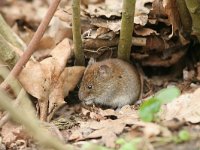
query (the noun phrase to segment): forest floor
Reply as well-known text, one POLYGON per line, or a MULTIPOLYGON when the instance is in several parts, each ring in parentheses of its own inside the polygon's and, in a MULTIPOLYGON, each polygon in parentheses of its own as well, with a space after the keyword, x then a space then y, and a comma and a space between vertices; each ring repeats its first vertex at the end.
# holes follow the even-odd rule
MULTIPOLYGON (((68 80, 67 86, 72 85, 73 88, 67 90, 65 94, 65 104, 56 111, 51 120, 46 126, 52 134, 68 144, 72 145, 77 149, 91 150, 96 149, 104 150, 109 149, 132 150, 155 150, 200 150, 200 109, 200 103, 199 99, 200 95, 199 85, 200 75, 200 66, 197 59, 198 55, 194 50, 200 49, 199 44, 193 45, 186 42, 179 48, 187 51, 184 56, 174 64, 170 66, 165 62, 162 67, 158 65, 162 61, 156 61, 155 56, 149 55, 148 61, 142 59, 148 55, 141 52, 141 55, 137 55, 138 49, 131 54, 133 62, 137 62, 143 81, 143 91, 141 99, 134 105, 127 105, 117 110, 95 106, 83 106, 78 98, 79 81, 83 73, 84 68, 75 68, 68 80), (172 101, 162 106, 152 122, 146 122, 141 119, 138 111, 142 102, 145 101, 160 90, 172 86, 176 86, 181 92, 181 96, 172 101)), ((91 1, 92 5, 89 7, 88 1, 82 0, 81 11, 82 35, 84 39, 84 50, 87 61, 91 56, 99 60, 116 56, 117 43, 116 38, 119 34, 121 12, 119 12, 119 6, 117 0, 115 5, 112 1, 107 0, 107 7, 113 7, 112 11, 106 12, 100 4, 103 0, 96 0, 91 1), (93 40, 91 44, 88 39, 93 40), (88 24, 89 19, 92 23, 88 24), (107 46, 101 46, 102 43, 107 46), (98 37, 102 38, 100 41, 98 37)), ((39 24, 48 8, 49 1, 33 0, 21 0, 17 1, 13 0, 0 0, 0 12, 8 24, 12 29, 27 45, 30 41, 39 24)), ((72 39, 71 23, 72 18, 71 1, 62 1, 52 20, 44 36, 38 46, 38 50, 34 53, 33 57, 39 62, 49 58, 50 53, 58 60, 62 61, 66 61, 65 47, 59 46, 59 44, 71 47, 72 39), (51 53, 53 48, 55 53, 51 53)), ((30 138, 25 132, 22 126, 9 120, 1 129, 0 136, 0 149, 39 149, 39 145, 30 138)), ((30 70, 24 71, 20 80, 30 95, 31 100, 36 104, 37 98, 45 93, 39 87, 43 86, 39 77, 40 70, 33 65, 30 70), (36 79, 38 76, 38 81, 33 80, 26 74, 32 74, 33 70, 36 79), (28 78, 28 83, 23 83, 26 82, 25 78, 28 78)), ((142 29, 137 26, 136 34, 143 38, 151 33, 159 32, 148 28, 142 29)), ((168 31, 168 26, 161 24, 157 24, 155 28, 159 28, 159 31, 168 31)), ((72 56, 67 62, 67 69, 73 66, 74 59, 72 56)), ((55 67, 53 63, 48 62, 46 67, 55 67)), ((172 49, 163 58, 168 57, 167 55, 172 55, 172 49)), ((143 51, 148 51, 148 46, 145 45, 143 51)), ((59 95, 53 99, 60 100, 59 95)), ((61 82, 59 77, 58 83, 61 82)), ((171 45, 171 41, 167 44, 171 45)))

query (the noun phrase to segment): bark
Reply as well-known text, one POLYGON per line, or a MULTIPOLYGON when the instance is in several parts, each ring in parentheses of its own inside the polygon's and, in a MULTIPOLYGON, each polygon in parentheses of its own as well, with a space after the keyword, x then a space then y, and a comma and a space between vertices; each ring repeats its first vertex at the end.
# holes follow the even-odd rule
POLYGON ((132 36, 134 24, 134 16, 135 4, 135 0, 123 0, 122 20, 121 25, 120 35, 120 39, 118 47, 118 58, 122 59, 126 61, 129 61, 130 59, 130 55, 132 43, 132 36))
POLYGON ((186 2, 183 0, 177 0, 177 4, 179 11, 181 21, 183 28, 183 32, 185 32, 189 34, 191 33, 192 29, 192 23, 191 25, 192 20, 188 9, 186 5, 186 2))
POLYGON ((84 56, 82 45, 81 33, 80 18, 80 0, 73 0, 72 5, 73 13, 72 11, 73 16, 72 23, 73 39, 74 48, 75 60, 75 64, 78 65, 84 66, 85 65, 85 61, 84 56))

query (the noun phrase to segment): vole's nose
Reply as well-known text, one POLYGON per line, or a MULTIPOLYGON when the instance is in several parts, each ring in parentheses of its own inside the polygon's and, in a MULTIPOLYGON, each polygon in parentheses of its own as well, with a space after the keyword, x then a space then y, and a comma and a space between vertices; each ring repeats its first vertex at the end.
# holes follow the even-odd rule
POLYGON ((79 89, 78 96, 81 101, 83 101, 85 99, 86 95, 87 94, 83 94, 85 93, 80 90, 82 89, 79 89))

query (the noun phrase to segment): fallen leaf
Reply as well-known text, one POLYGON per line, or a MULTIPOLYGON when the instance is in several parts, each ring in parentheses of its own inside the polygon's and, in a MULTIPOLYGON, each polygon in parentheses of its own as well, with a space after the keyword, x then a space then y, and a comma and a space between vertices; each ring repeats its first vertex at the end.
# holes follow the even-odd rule
MULTIPOLYGON (((94 138, 101 138, 101 141, 108 147, 114 147, 115 145, 115 141, 118 135, 123 132, 124 129, 126 125, 132 125, 137 122, 138 122, 138 118, 137 111, 128 105, 127 105, 118 110, 119 111, 115 111, 111 109, 103 110, 99 108, 99 110, 97 111, 95 116, 102 116, 100 121, 93 120, 89 120, 86 122, 80 122, 80 129, 75 133, 79 133, 77 134, 72 134, 70 138, 71 139, 77 139, 82 140, 94 138), (111 119, 106 119, 103 117, 108 117, 110 116, 114 116, 117 118, 113 120, 111 119), (82 138, 80 134, 80 133, 82 133, 82 138), (113 126, 114 124, 114 128, 113 126)), ((84 112, 86 115, 93 112, 86 111, 84 108, 84 112)))
POLYGON ((86 11, 90 16, 95 17, 100 17, 105 16, 103 17, 109 18, 113 16, 117 17, 121 17, 122 5, 122 0, 115 0, 115 2, 114 4, 112 0, 105 0, 105 3, 97 4, 90 4, 88 5, 88 9, 86 11))
POLYGON ((22 130, 22 127, 10 122, 8 122, 2 127, 1 132, 2 142, 8 146, 12 143, 13 143, 17 140, 18 136, 22 130))
POLYGON ((85 69, 85 67, 81 66, 76 66, 72 67, 69 67, 65 68, 64 72, 65 76, 64 83, 64 96, 66 97, 69 93, 69 91, 73 91, 79 81, 83 74, 85 69))
POLYGON ((34 61, 29 61, 25 67, 20 74, 19 79, 23 86, 28 92, 29 93, 35 97, 38 98, 38 102, 40 109, 40 117, 43 121, 47 119, 47 115, 48 113, 51 119, 53 113, 61 106, 65 103, 64 100, 64 96, 67 96, 68 92, 74 88, 82 75, 84 69, 83 67, 77 68, 78 67, 68 69, 64 69, 67 61, 70 56, 71 52, 70 48, 69 41, 68 39, 65 39, 54 48, 50 54, 52 56, 45 59, 40 62, 34 61), (70 82, 66 83, 65 81, 69 81, 70 78, 71 80, 70 82), (69 88, 66 84, 70 83, 69 88), (67 88, 68 89, 64 89, 64 82, 65 84, 65 88, 67 87, 67 88), (69 75, 73 76, 73 78, 69 76, 69 75), (74 72, 75 72, 75 76, 74 76, 74 72))
POLYGON ((146 25, 146 24, 148 20, 148 15, 150 12, 151 8, 146 7, 146 4, 150 3, 151 4, 155 1, 153 0, 137 0, 135 6, 136 10, 135 8, 134 21, 135 24, 139 24, 143 26, 146 25))
POLYGON ((176 118, 180 120, 182 120, 193 123, 197 123, 200 122, 200 103, 199 99, 200 95, 200 88, 199 88, 193 93, 188 94, 184 94, 179 97, 170 103, 167 104, 161 107, 162 108, 161 110, 160 117, 165 120, 170 120, 174 118, 176 118))

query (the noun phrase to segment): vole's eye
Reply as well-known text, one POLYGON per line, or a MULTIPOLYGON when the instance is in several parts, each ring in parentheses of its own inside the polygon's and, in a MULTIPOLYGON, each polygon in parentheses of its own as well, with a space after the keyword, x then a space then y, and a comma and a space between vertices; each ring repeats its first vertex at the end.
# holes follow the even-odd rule
POLYGON ((92 85, 88 85, 87 87, 88 89, 92 89, 92 85))

